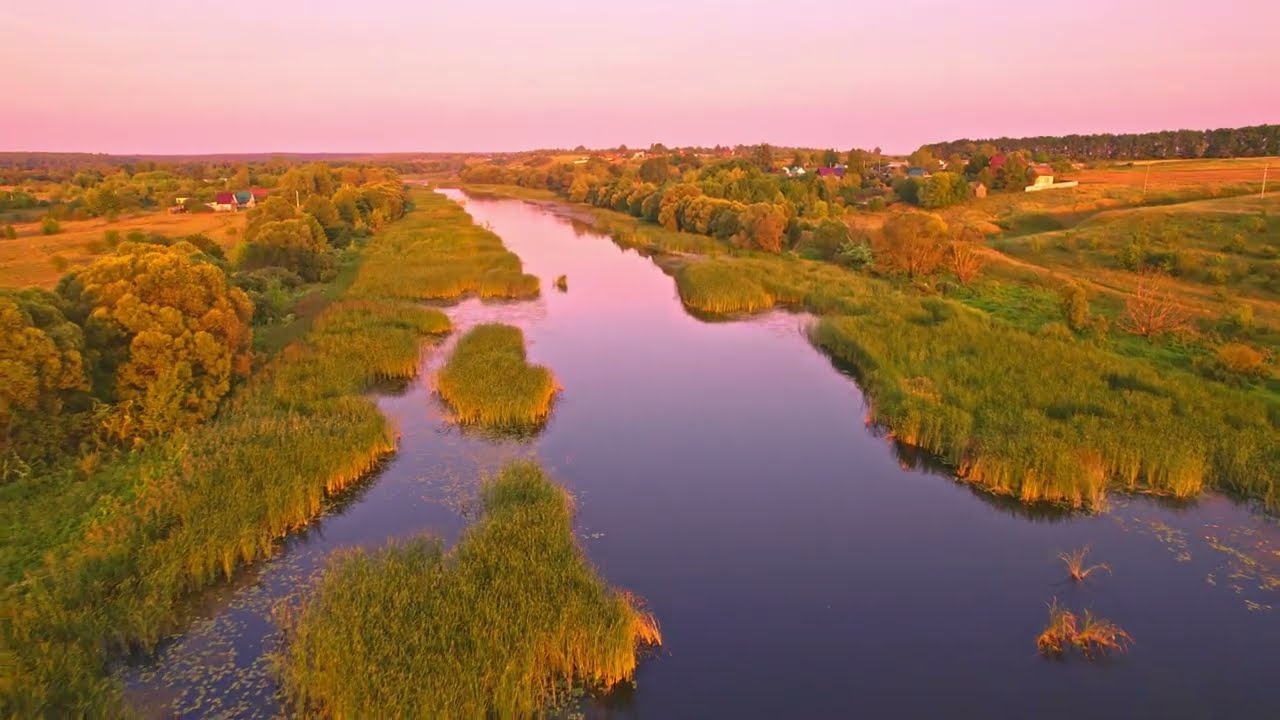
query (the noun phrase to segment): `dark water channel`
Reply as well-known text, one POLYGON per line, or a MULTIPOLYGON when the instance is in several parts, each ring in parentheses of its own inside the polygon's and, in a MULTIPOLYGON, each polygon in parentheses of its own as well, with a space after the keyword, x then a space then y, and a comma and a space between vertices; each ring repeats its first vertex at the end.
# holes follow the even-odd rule
POLYGON ((545 430, 535 440, 495 442, 449 426, 428 381, 449 345, 426 355, 421 379, 378 400, 402 432, 400 451, 380 472, 269 561, 203 600, 186 633, 165 643, 154 659, 122 671, 131 698, 147 715, 265 717, 281 714, 265 655, 279 641, 271 607, 304 589, 328 555, 344 547, 369 546, 425 531, 452 539, 467 522, 477 476, 516 456, 537 456, 577 498, 577 526, 585 551, 610 582, 643 596, 662 624, 666 647, 641 665, 635 690, 588 704, 587 715, 620 717, 883 718, 1280 718, 1280 526, 1219 495, 1180 508, 1145 498, 1116 497, 1104 515, 1069 516, 990 498, 948 478, 864 427, 865 402, 855 384, 805 341, 806 317, 782 313, 736 322, 704 323, 683 311, 672 280, 647 259, 542 208, 516 201, 470 198, 465 204, 477 222, 489 225, 543 282, 543 298, 529 303, 488 305, 469 300, 447 310, 459 328, 494 319, 525 328, 531 361, 550 366, 565 389, 545 430), (1130 653, 1098 662, 1042 660, 1033 646, 1054 596, 1078 612, 1088 608, 1120 624, 1137 639, 1130 653), (1068 583, 1059 552, 1086 545, 1113 570, 1078 586, 1068 583), (550 280, 567 274, 568 293, 554 291, 550 280))

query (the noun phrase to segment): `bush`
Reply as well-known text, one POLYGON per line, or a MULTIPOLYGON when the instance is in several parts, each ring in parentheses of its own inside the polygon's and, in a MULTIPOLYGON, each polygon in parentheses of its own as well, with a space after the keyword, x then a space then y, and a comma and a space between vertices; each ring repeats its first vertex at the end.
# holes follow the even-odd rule
POLYGON ((45 216, 41 222, 41 232, 45 235, 53 235, 61 232, 61 227, 59 222, 51 216, 45 216))
POLYGON ((1220 367, 1227 372, 1236 375, 1248 377, 1259 377, 1266 374, 1265 361, 1264 355, 1250 346, 1240 343, 1229 343, 1218 348, 1216 355, 1220 367))
POLYGON ((322 232, 318 234, 305 220, 269 221, 257 227, 251 239, 244 244, 239 260, 239 267, 244 270, 252 270, 274 266, 286 268, 295 272, 307 282, 321 282, 330 280, 336 275, 337 265, 336 260, 322 232))
POLYGON ((11 225, 5 225, 3 230, 3 234, 4 238, 12 240, 17 238, 17 233, 15 228, 11 225))

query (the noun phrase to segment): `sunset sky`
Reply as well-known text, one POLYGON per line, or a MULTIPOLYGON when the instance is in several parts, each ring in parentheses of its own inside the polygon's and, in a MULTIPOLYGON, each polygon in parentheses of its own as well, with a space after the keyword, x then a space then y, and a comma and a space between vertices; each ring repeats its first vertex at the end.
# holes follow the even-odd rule
POLYGON ((45 0, 12 4, 0 12, 0 67, 4 68, 0 150, 178 153, 301 151, 507 150, 540 147, 768 143, 909 151, 923 143, 960 137, 1219 127, 1280 122, 1280 2, 1273 0, 1076 0, 1072 2, 894 0, 887 2, 676 0, 618 3, 601 0, 403 0, 230 2, 45 0))

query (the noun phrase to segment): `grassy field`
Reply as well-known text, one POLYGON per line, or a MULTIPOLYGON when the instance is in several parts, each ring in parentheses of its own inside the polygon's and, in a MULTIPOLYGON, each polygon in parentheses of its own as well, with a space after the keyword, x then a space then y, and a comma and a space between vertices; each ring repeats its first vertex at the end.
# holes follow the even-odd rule
POLYGON ((171 215, 161 212, 121 218, 114 223, 102 218, 76 221, 60 221, 61 232, 51 235, 42 234, 39 222, 14 225, 18 237, 11 240, 0 237, 0 287, 25 287, 32 286, 51 288, 69 271, 85 266, 98 257, 113 252, 106 233, 115 231, 122 240, 131 232, 156 233, 171 237, 202 233, 228 250, 237 243, 245 221, 245 213, 200 213, 171 215))
POLYGON ((356 550, 332 561, 315 592, 297 615, 279 667, 295 713, 340 718, 383 717, 475 718, 482 717, 534 717, 564 700, 571 685, 606 688, 633 678, 639 647, 661 642, 656 622, 626 594, 609 589, 589 565, 574 537, 569 496, 531 463, 510 465, 482 488, 483 518, 467 531, 454 549, 444 554, 438 542, 426 539, 391 546, 374 554, 356 550))
POLYGON ((527 364, 523 333, 519 328, 498 324, 484 324, 471 329, 460 340, 436 377, 436 389, 452 410, 457 422, 499 430, 523 430, 539 426, 547 420, 558 388, 553 374, 544 367, 527 364))
POLYGON ((370 239, 350 289, 318 316, 309 330, 236 391, 213 421, 135 453, 118 456, 91 454, 62 476, 34 478, 0 486, 0 564, 6 585, 0 604, 6 621, 0 629, 0 716, 115 717, 121 713, 118 690, 104 674, 109 655, 126 648, 149 648, 175 626, 187 595, 231 575, 241 565, 271 554, 282 536, 308 523, 321 511, 326 498, 364 477, 395 445, 396 433, 365 392, 376 378, 403 378, 415 374, 425 338, 450 331, 442 312, 403 299, 415 297, 418 266, 435 261, 429 252, 411 252, 397 263, 382 260, 418 242, 473 233, 470 218, 445 197, 424 191, 415 195, 419 209, 370 239))

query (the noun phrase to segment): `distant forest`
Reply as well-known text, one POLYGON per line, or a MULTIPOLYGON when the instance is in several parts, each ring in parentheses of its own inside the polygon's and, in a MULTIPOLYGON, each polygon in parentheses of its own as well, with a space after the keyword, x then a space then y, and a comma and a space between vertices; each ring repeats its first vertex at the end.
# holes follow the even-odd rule
POLYGON ((1208 130, 1171 130, 1145 133, 1044 136, 1017 138, 1006 137, 976 140, 964 139, 924 145, 936 157, 949 157, 954 154, 969 156, 975 147, 986 144, 994 146, 1003 152, 1020 151, 1048 157, 1066 157, 1077 160, 1117 160, 1249 157, 1280 154, 1280 125, 1271 124, 1237 128, 1224 128, 1208 130))

